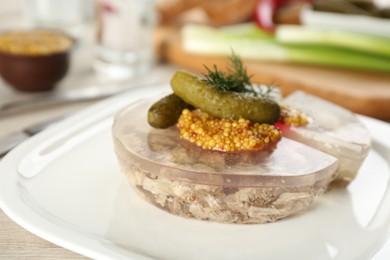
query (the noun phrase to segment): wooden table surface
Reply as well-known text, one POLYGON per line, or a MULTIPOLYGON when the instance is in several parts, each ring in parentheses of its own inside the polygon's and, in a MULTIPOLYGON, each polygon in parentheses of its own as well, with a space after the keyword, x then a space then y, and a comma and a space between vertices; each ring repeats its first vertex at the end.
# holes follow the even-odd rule
POLYGON ((38 237, 22 228, 10 219, 0 209, 0 259, 86 259, 86 258, 75 253, 60 247, 38 237))

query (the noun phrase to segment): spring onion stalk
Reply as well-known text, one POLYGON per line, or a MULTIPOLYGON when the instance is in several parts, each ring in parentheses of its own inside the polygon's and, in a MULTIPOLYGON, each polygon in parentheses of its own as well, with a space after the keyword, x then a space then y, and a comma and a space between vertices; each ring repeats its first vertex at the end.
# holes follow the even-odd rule
POLYGON ((233 51, 245 59, 287 62, 329 66, 388 72, 390 71, 390 58, 385 56, 373 55, 367 52, 358 51, 351 49, 319 44, 303 44, 299 43, 293 44, 289 44, 281 42, 275 37, 259 29, 252 23, 234 26, 230 26, 225 28, 217 28, 201 25, 187 25, 183 27, 182 32, 183 47, 188 52, 196 54, 202 54, 224 56, 230 56, 233 51))
POLYGON ((385 55, 390 57, 390 37, 384 37, 371 35, 360 33, 324 28, 307 26, 287 25, 282 25, 277 27, 275 38, 276 36, 277 41, 284 43, 299 44, 314 44, 318 45, 339 47, 381 55, 385 55))

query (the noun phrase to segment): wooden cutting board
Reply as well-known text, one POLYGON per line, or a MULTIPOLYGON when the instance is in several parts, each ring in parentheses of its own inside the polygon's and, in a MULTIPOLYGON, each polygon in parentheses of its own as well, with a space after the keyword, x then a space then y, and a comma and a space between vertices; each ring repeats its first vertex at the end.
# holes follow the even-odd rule
MULTIPOLYGON (((301 90, 329 100, 350 110, 357 113, 385 120, 390 120, 390 73, 381 73, 323 67, 271 62, 265 62, 249 60, 244 60, 245 65, 254 82, 279 86, 283 95, 287 95, 292 92, 301 90)), ((221 69, 225 68, 228 61, 226 57, 198 55, 191 54, 184 51, 181 45, 180 34, 176 29, 166 27, 159 29, 157 36, 161 58, 170 63, 194 72, 205 72, 204 65, 211 67, 214 63, 221 69)))

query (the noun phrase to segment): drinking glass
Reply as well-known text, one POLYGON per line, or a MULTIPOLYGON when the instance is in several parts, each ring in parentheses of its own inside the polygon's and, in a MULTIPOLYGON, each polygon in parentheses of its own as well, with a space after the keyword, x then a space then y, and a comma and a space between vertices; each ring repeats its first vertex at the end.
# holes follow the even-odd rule
POLYGON ((154 64, 154 57, 153 38, 156 20, 155 6, 154 0, 99 0, 97 7, 97 23, 94 66, 96 70, 113 78, 125 78, 143 74, 150 70, 154 64))

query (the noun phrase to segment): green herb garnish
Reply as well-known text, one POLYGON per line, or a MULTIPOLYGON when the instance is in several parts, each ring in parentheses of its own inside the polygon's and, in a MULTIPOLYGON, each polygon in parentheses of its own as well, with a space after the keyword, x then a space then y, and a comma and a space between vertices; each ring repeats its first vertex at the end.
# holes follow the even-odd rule
POLYGON ((231 92, 237 92, 259 97, 264 98, 270 98, 272 93, 274 89, 269 86, 264 87, 253 85, 250 80, 251 76, 248 75, 246 70, 240 57, 233 52, 231 57, 229 66, 227 67, 227 71, 226 73, 219 70, 215 64, 213 66, 213 70, 208 67, 204 65, 207 71, 207 74, 203 74, 205 78, 204 81, 214 88, 218 93, 231 92))
POLYGON ((233 53, 230 61, 230 65, 227 69, 226 73, 219 70, 215 64, 213 66, 214 71, 205 65, 203 66, 207 69, 207 74, 203 74, 205 77, 205 82, 214 87, 216 91, 220 93, 227 92, 248 92, 247 86, 251 86, 250 77, 247 73, 246 69, 243 65, 242 61, 239 56, 238 56, 233 53))

